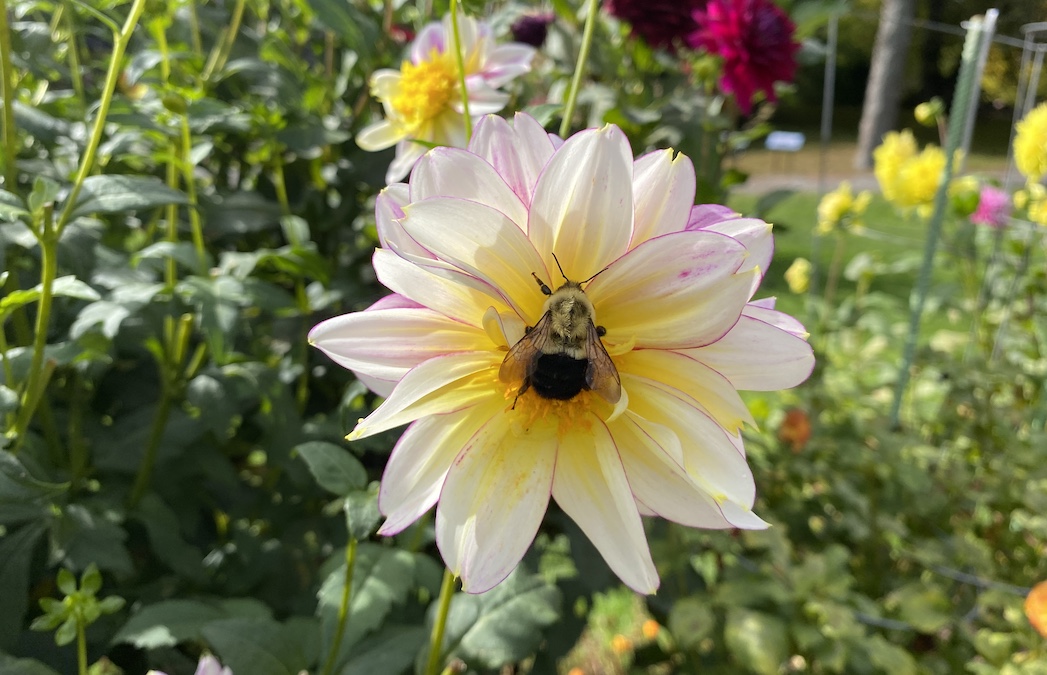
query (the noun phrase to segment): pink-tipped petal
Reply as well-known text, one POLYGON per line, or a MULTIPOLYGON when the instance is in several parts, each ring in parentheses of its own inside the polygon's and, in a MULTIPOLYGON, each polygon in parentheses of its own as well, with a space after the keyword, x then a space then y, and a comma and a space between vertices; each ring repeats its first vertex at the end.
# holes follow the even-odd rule
POLYGON ((698 231, 674 233, 651 239, 632 250, 609 267, 587 286, 586 291, 596 309, 597 321, 607 329, 608 340, 615 343, 635 340, 638 347, 673 349, 701 346, 719 340, 736 322, 751 288, 753 273, 735 273, 747 257, 746 249, 734 239, 715 233, 698 231))
POLYGON ((742 217, 732 209, 726 206, 715 204, 701 204, 696 205, 691 208, 685 230, 691 230, 702 229, 723 222, 723 221, 742 217))
POLYGON ((812 348, 805 340, 789 332, 743 313, 735 327, 718 341, 701 348, 687 351, 694 358, 705 363, 728 379, 734 387, 740 390, 770 391, 794 387, 805 381, 812 371, 815 361, 812 348))
POLYGON ((533 117, 517 112, 512 126, 501 117, 485 116, 477 126, 469 146, 470 150, 488 161, 525 205, 531 205, 533 192, 539 176, 553 154, 554 148, 549 136, 533 117))
POLYGON ((495 47, 488 55, 483 67, 483 76, 489 85, 496 88, 503 86, 517 77, 527 73, 531 70, 531 63, 536 51, 533 47, 519 43, 510 43, 495 47))
POLYGON ((577 523, 599 551, 612 570, 630 587, 640 593, 652 594, 658 589, 659 579, 653 563, 639 513, 614 440, 602 421, 593 419, 591 431, 583 433, 576 431, 565 436, 561 441, 553 484, 553 497, 568 516, 577 523))
POLYGON ((537 182, 531 206, 528 234, 550 270, 557 269, 553 254, 557 256, 567 278, 578 281, 586 279, 599 272, 627 250, 633 227, 632 156, 628 141, 621 129, 608 125, 603 128, 584 131, 573 136, 553 155, 537 182))
POLYGON ((635 224, 630 248, 634 248, 641 243, 656 236, 684 230, 695 198, 696 178, 692 162, 684 155, 673 156, 672 149, 650 152, 634 162, 633 185, 635 208, 635 224))
POLYGON ((440 497, 436 521, 437 543, 448 568, 462 579, 464 592, 481 593, 490 589, 506 578, 518 564, 532 543, 548 506, 557 454, 555 436, 550 435, 541 442, 530 442, 523 448, 502 417, 495 417, 466 444, 451 466, 440 497))
POLYGON ((410 53, 411 61, 416 64, 429 60, 434 52, 441 54, 449 50, 450 38, 450 33, 445 32, 443 24, 434 22, 423 27, 418 33, 412 43, 410 53))
POLYGON ((463 149, 443 147, 432 150, 419 161, 411 177, 410 190, 410 202, 418 202, 429 197, 455 197, 480 203, 498 211, 510 219, 522 230, 526 227, 527 209, 519 197, 498 174, 493 166, 476 155, 463 149))

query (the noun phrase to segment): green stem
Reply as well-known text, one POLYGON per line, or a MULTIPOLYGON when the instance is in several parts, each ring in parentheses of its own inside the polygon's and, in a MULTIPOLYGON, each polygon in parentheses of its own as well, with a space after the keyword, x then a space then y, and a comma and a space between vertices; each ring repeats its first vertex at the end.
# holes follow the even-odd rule
POLYGON ((93 127, 73 185, 67 198, 55 229, 59 237, 70 219, 72 214, 84 181, 92 169, 96 153, 102 137, 107 116, 121 71, 121 62, 135 27, 145 7, 146 0, 134 0, 131 10, 121 30, 114 34, 114 43, 102 94, 93 127))
POLYGON ((214 46, 203 74, 203 79, 208 82, 214 74, 220 72, 224 67, 236 38, 242 19, 245 7, 245 0, 237 0, 229 25, 224 32, 222 40, 214 46))
POLYGON ((0 94, 3 100, 4 189, 17 194, 17 172, 16 161, 18 150, 13 105, 15 94, 14 73, 11 62, 11 39, 8 21, 8 10, 6 0, 0 0, 0 94))
POLYGON ((87 653, 86 642, 85 627, 83 622, 78 620, 77 623, 77 647, 78 669, 79 675, 88 675, 87 653))
POLYGON ((195 0, 189 0, 187 4, 189 11, 190 39, 194 54, 198 57, 202 57, 203 52, 197 8, 195 0))
POLYGON ((336 664, 348 617, 357 546, 356 538, 350 538, 345 552, 346 569, 345 573, 343 591, 339 608, 336 629, 332 644, 320 675, 331 675, 336 664))
POLYGON ((458 0, 450 0, 450 13, 452 28, 453 49, 455 56, 460 91, 462 99, 466 144, 470 143, 472 130, 472 122, 469 107, 469 97, 466 85, 466 77, 464 61, 461 45, 460 31, 458 21, 458 0))
MULTIPOLYGON (((832 304, 839 279, 841 275, 845 244, 843 235, 837 230, 836 237, 836 242, 833 255, 827 275, 825 291, 823 297, 824 307, 824 311, 827 315, 831 310, 832 304)), ((823 321, 827 317, 823 314, 823 321)))
POLYGON ((81 109, 86 113, 87 107, 85 92, 80 69, 76 28, 73 24, 73 12, 67 7, 63 17, 68 33, 68 53, 70 74, 74 90, 81 105, 81 109))
POLYGON ((188 211, 191 229, 191 235, 197 259, 198 273, 202 275, 206 275, 206 250, 203 235, 203 226, 197 206, 198 202, 191 158, 192 140, 187 114, 182 114, 181 119, 181 142, 182 146, 181 163, 185 188, 188 199, 188 211))
POLYGON ((566 104, 559 131, 561 137, 566 138, 571 128, 571 120, 573 116, 582 79, 592 42, 596 16, 598 15, 599 0, 589 0, 589 10, 584 27, 581 47, 569 90, 566 104))
POLYGON ((438 608, 430 640, 430 648, 425 675, 439 675, 441 666, 444 636, 449 609, 455 588, 455 577, 449 569, 445 569, 438 601, 438 608))
POLYGON ((41 290, 38 306, 33 341, 33 353, 20 409, 14 425, 8 432, 8 436, 16 439, 12 451, 17 450, 23 441, 37 404, 49 378, 45 376, 44 360, 47 341, 47 332, 53 297, 53 286, 57 273, 57 247, 58 237, 52 222, 53 215, 48 208, 44 214, 38 235, 41 251, 41 290))

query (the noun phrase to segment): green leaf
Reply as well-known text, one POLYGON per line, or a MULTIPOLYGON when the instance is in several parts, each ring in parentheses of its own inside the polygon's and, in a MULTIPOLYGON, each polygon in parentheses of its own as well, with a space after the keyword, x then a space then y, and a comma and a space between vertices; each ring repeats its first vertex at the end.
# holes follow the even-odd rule
POLYGON ((457 657, 469 664, 481 668, 496 669, 506 664, 520 661, 536 652, 542 640, 542 629, 552 625, 560 618, 562 597, 559 589, 538 576, 518 568, 507 579, 490 591, 478 595, 459 593, 453 597, 447 620, 445 651, 446 659, 457 657))
POLYGON ((356 50, 369 45, 372 49, 379 36, 377 26, 369 14, 362 13, 351 4, 337 0, 308 0, 309 5, 315 13, 317 22, 322 26, 335 32, 349 48, 356 50))
POLYGON ((106 615, 115 613, 121 610, 126 604, 125 598, 118 596, 108 596, 99 602, 97 606, 100 613, 106 615))
POLYGON ((4 654, 0 653, 0 672, 4 675, 60 675, 55 671, 37 660, 26 658, 17 658, 4 654))
POLYGON ((384 675, 396 675, 402 673, 410 667, 421 650, 428 646, 429 632, 421 626, 412 626, 390 625, 370 637, 355 650, 340 671, 341 675, 356 675, 360 673, 380 673, 384 675))
POLYGON ((86 178, 71 216, 73 218, 98 213, 117 213, 145 209, 171 204, 188 205, 188 198, 183 192, 170 188, 157 178, 149 176, 125 175, 97 175, 86 178))
MULTIPOLYGON (((358 545, 353 577, 348 619, 341 647, 343 655, 366 634, 381 626, 395 605, 403 604, 414 586, 415 570, 415 560, 409 552, 363 542, 358 545)), ((318 594, 317 613, 320 617, 323 639, 322 651, 326 652, 332 642, 344 586, 345 568, 344 563, 329 573, 318 594)), ((339 560, 345 554, 339 553, 339 560)))
POLYGON ((57 646, 64 646, 70 643, 76 638, 77 626, 75 617, 69 617, 62 624, 54 634, 54 640, 57 646))
POLYGON ((271 620, 232 618, 209 623, 203 630, 203 636, 214 649, 223 664, 235 673, 256 673, 260 675, 296 675, 310 665, 306 661, 299 645, 293 641, 281 625, 271 620))
POLYGON ((22 220, 26 220, 29 215, 28 207, 19 196, 6 190, 0 190, 0 220, 12 222, 22 220))
POLYGON ((48 515, 48 504, 55 498, 69 489, 69 483, 50 483, 33 478, 16 457, 9 452, 0 450, 0 524, 10 524, 42 517, 48 515))
POLYGON ((668 617, 667 626, 679 645, 686 649, 696 649, 702 641, 711 636, 713 631, 717 624, 716 617, 707 600, 696 597, 685 597, 674 603, 668 617))
POLYGON ((113 643, 129 643, 140 649, 153 649, 163 647, 172 647, 181 642, 200 639, 202 635, 202 628, 209 623, 225 618, 229 615, 221 608, 209 603, 193 600, 167 600, 143 607, 124 624, 113 639, 113 643))
POLYGON ((74 594, 77 590, 77 584, 75 576, 68 568, 62 568, 58 570, 56 578, 56 584, 58 588, 64 595, 69 596, 74 594))
POLYGON ((102 583, 102 577, 96 565, 92 562, 86 568, 81 577, 81 590, 87 593, 94 595, 101 589, 102 583))
POLYGON ((127 537, 126 532, 117 524, 108 520, 106 513, 95 513, 81 504, 71 504, 64 509, 61 517, 56 519, 52 525, 53 545, 55 549, 53 554, 77 569, 83 569, 92 562, 100 568, 120 574, 131 574, 134 566, 123 542, 127 537))
POLYGON ((940 587, 928 586, 920 582, 912 582, 891 592, 885 600, 885 606, 889 609, 895 610, 899 619, 908 623, 923 633, 933 633, 953 621, 952 604, 940 587))
POLYGON ((787 626, 781 619, 761 612, 738 607, 729 607, 724 630, 725 643, 734 661, 750 671, 762 675, 777 675, 780 667, 790 656, 787 626))
POLYGON ((202 584, 207 581, 202 562, 204 556, 198 548, 186 542, 181 531, 182 527, 175 512, 154 493, 148 493, 129 516, 144 526, 156 556, 173 571, 186 578, 202 584))
POLYGON ((0 598, 3 598, 3 611, 0 611, 0 649, 9 649, 15 644, 21 631, 23 619, 28 608, 29 576, 34 553, 39 539, 45 529, 42 523, 32 523, 11 532, 0 539, 0 598))
POLYGON ((346 448, 324 441, 310 441, 296 446, 294 450, 306 463, 310 471, 320 486, 331 493, 342 496, 364 487, 368 481, 366 471, 360 462, 346 448))
POLYGON ((161 260, 172 259, 182 265, 187 270, 195 272, 202 266, 210 268, 214 263, 205 250, 204 260, 201 261, 193 244, 189 242, 179 242, 161 241, 148 246, 140 251, 133 257, 131 262, 132 266, 136 266, 143 260, 161 260))
POLYGON ((863 648, 867 651, 870 663, 879 667, 880 672, 889 673, 893 675, 916 675, 919 671, 917 662, 909 652, 902 648, 889 642, 882 635, 874 635, 862 643, 863 648))
MULTIPOLYGON (((93 301, 101 299, 99 294, 92 287, 70 275, 55 279, 52 289, 52 294, 57 297, 61 296, 93 301)), ((15 310, 30 303, 38 301, 42 292, 42 288, 39 284, 31 289, 17 290, 0 299, 0 322, 4 321, 15 310)))
POLYGON ((299 247, 304 245, 310 241, 310 235, 309 226, 306 220, 300 216, 292 215, 287 215, 280 218, 280 225, 289 244, 295 247, 299 247))
POLYGON ((373 532, 382 516, 378 508, 378 493, 380 485, 377 481, 371 483, 366 490, 359 490, 353 491, 346 495, 343 508, 346 516, 347 527, 350 537, 359 540, 364 540, 373 532))

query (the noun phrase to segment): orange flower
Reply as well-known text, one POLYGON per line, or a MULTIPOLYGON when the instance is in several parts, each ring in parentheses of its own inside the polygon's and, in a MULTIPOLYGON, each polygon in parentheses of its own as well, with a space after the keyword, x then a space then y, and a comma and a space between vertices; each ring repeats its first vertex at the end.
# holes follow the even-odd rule
POLYGON ((611 640, 611 648, 614 653, 620 655, 628 652, 632 650, 633 644, 631 640, 625 636, 620 634, 615 634, 611 640))
POLYGON ((648 619, 642 625, 641 631, 644 637, 648 640, 654 640, 659 635, 660 629, 660 625, 656 620, 648 619))
POLYGON ((1027 617, 1035 629, 1043 636, 1047 639, 1047 581, 1042 581, 1033 587, 1026 599, 1024 605, 1024 610, 1027 617))
POLYGON ((805 447, 811 435, 811 426, 809 417, 803 409, 793 408, 788 411, 778 431, 778 440, 790 443, 793 453, 798 452, 805 447))

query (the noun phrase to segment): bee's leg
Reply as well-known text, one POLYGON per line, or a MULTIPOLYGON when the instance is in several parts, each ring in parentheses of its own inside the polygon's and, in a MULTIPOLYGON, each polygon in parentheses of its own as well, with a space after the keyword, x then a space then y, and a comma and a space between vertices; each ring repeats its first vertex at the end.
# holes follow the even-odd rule
POLYGON ((514 402, 510 409, 510 410, 514 410, 519 397, 525 393, 529 389, 530 385, 530 378, 524 380, 524 381, 517 393, 516 397, 514 398, 514 402))

